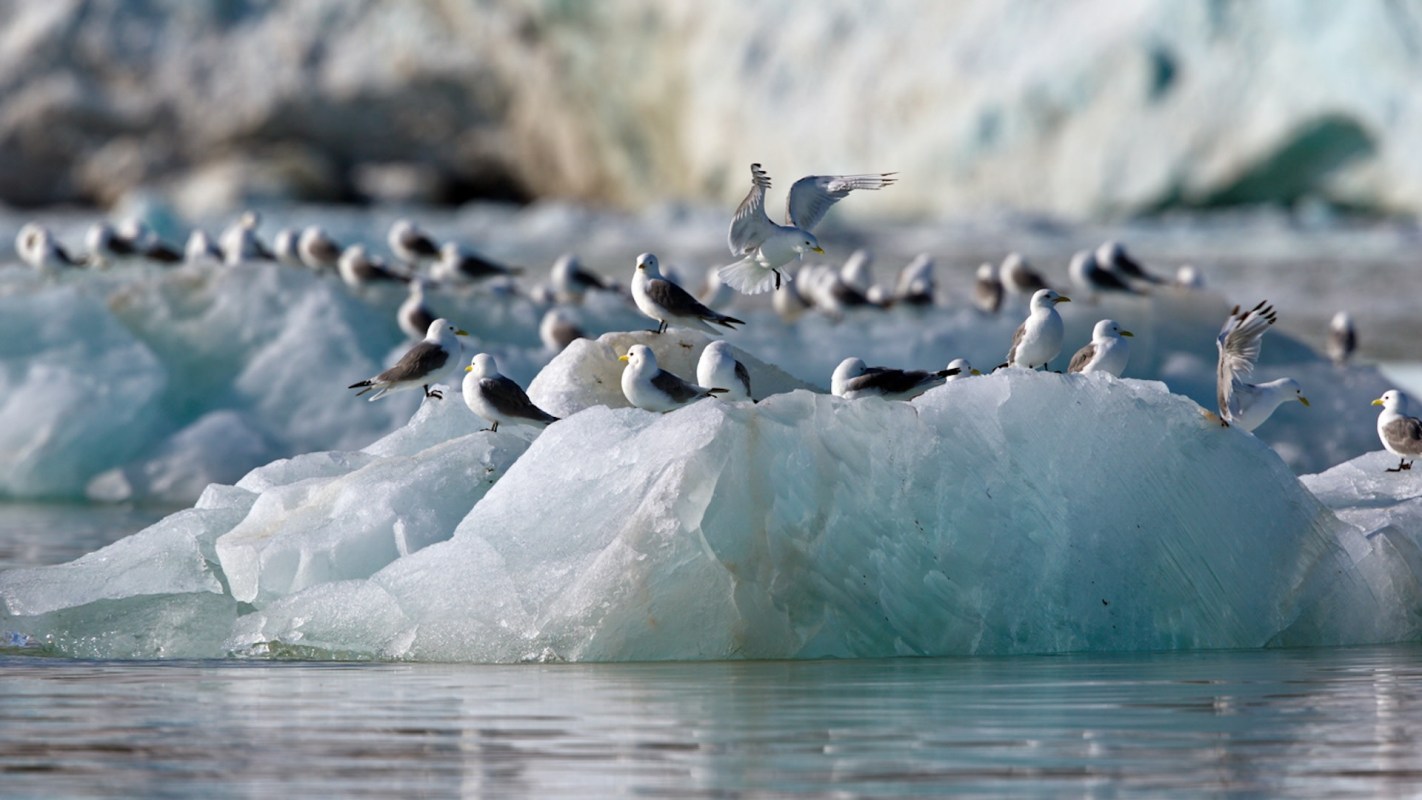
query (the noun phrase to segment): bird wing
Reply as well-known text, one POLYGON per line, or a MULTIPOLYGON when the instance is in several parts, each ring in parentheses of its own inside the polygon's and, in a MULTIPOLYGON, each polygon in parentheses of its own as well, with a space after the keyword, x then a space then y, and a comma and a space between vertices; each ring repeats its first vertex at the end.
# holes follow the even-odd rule
POLYGON ((521 387, 511 379, 501 374, 494 377, 484 378, 479 381, 479 387, 486 400, 500 412, 508 416, 529 419, 541 422, 552 422, 558 419, 534 405, 521 387))
POLYGON ((833 205, 856 189, 880 189, 897 181, 896 173, 834 176, 807 176, 795 182, 790 189, 787 201, 786 223, 809 232, 818 224, 833 205))
POLYGON ((1244 313, 1234 312, 1226 322, 1217 339, 1219 354, 1218 379, 1222 384, 1246 378, 1250 375, 1260 355, 1263 335, 1277 318, 1273 308, 1264 300, 1244 313))
POLYGON ((662 278, 653 278, 645 281, 646 294, 653 302, 674 316, 705 318, 715 319, 720 315, 699 302, 689 293, 678 285, 662 278))
POLYGON ((688 383, 672 373, 660 369, 651 377, 651 384, 657 389, 665 393, 676 403, 683 403, 700 396, 706 395, 706 391, 700 387, 688 383))
POLYGON ((860 391, 868 389, 878 390, 887 394, 896 394, 913 390, 936 376, 923 371, 909 371, 881 368, 873 368, 860 375, 845 382, 845 391, 860 391))
POLYGON ((422 341, 414 346, 404 354, 394 366, 377 376, 376 382, 391 383, 420 380, 444 367, 450 357, 450 352, 434 342, 422 341))
POLYGON ((401 231, 400 243, 411 251, 423 257, 437 258, 440 254, 438 245, 429 237, 418 229, 410 228, 401 231))
POLYGON ((734 370, 736 378, 741 384, 747 396, 750 396, 751 392, 750 376, 745 365, 738 360, 734 360, 734 370))
POLYGON ((1068 369, 1068 373, 1076 373, 1081 371, 1090 363, 1096 352, 1095 344, 1088 343, 1076 352, 1069 363, 1068 369))
POLYGON ((1008 364, 1012 364, 1015 360, 1017 348, 1025 334, 1026 324, 1024 320, 1015 330, 1007 356, 1007 360, 1008 364))
POLYGON ((766 213, 765 208, 765 194, 772 181, 759 163, 751 164, 752 187, 737 209, 730 226, 728 237, 728 245, 733 255, 744 256, 754 252, 767 237, 775 231, 775 226, 766 213))

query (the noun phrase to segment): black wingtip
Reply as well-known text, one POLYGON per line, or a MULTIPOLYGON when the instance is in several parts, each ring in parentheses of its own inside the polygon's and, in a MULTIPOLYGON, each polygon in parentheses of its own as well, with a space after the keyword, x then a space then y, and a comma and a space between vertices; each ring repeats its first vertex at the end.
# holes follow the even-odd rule
POLYGON ((725 393, 730 390, 723 388, 716 387, 718 388, 710 388, 706 390, 708 394, 713 395, 725 393))
POLYGON ((960 368, 949 368, 934 373, 938 377, 948 377, 960 374, 961 370, 960 368))

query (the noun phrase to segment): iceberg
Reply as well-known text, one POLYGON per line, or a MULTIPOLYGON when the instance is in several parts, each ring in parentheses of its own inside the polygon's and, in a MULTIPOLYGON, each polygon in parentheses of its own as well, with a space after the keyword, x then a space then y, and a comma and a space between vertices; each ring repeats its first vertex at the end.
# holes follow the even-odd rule
POLYGON ((1301 481, 1264 441, 1211 420, 1197 404, 1155 381, 1006 370, 937 387, 911 402, 842 399, 799 388, 747 403, 708 399, 663 415, 603 403, 605 360, 622 344, 642 337, 693 362, 702 340, 638 333, 613 335, 564 352, 534 381, 545 397, 578 408, 543 431, 488 432, 461 404, 426 401, 408 425, 363 450, 313 453, 256 470, 231 487, 211 486, 196 507, 71 564, 0 572, 0 632, 61 654, 362 658, 484 662, 861 657, 1330 645, 1415 640, 1422 631, 1418 504, 1404 477, 1385 480, 1375 452, 1301 481))

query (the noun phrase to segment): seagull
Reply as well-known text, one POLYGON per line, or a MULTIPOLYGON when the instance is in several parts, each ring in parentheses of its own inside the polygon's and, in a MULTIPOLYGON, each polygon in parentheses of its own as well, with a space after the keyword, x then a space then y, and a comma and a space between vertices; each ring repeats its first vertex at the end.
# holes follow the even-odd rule
POLYGON ((219 243, 224 256, 224 261, 227 265, 233 266, 256 259, 272 260, 273 256, 257 238, 255 231, 260 223, 260 214, 252 209, 242 213, 237 222, 225 229, 220 238, 219 243))
POLYGON ((780 268, 803 256, 806 251, 824 253, 812 231, 833 205, 854 190, 863 189, 877 190, 893 184, 897 179, 893 173, 835 176, 810 176, 802 178, 792 185, 787 200, 786 226, 777 225, 766 215, 765 193, 772 183, 768 175, 757 162, 751 165, 752 187, 736 211, 729 228, 728 243, 731 253, 742 260, 722 269, 721 278, 731 287, 744 293, 753 294, 780 288, 782 277, 780 268))
POLYGON ((1259 384, 1249 384, 1244 381, 1252 372, 1261 350, 1263 335, 1276 320, 1274 309, 1264 300, 1243 314, 1236 305, 1217 337, 1219 356, 1217 372, 1217 402, 1222 425, 1234 425, 1246 431, 1252 431, 1265 421, 1279 405, 1286 401, 1297 400, 1305 406, 1309 404, 1296 380, 1286 378, 1259 384))
POLYGON ((272 241, 272 248, 275 259, 282 265, 295 268, 305 267, 299 252, 300 231, 293 228, 283 228, 276 233, 272 241))
POLYGON ((134 218, 129 218, 120 223, 115 233, 115 243, 132 254, 140 255, 152 261, 167 264, 180 263, 184 256, 173 247, 161 241, 149 226, 141 220, 134 218))
POLYGON ((648 317, 659 322, 658 333, 662 333, 671 325, 699 330, 715 335, 721 333, 707 323, 713 323, 731 328, 743 321, 715 311, 706 307, 678 285, 662 276, 657 257, 649 252, 638 256, 631 286, 634 301, 639 310, 648 317))
POLYGON ((340 259, 343 251, 341 245, 320 226, 310 225, 301 232, 297 245, 298 257, 305 266, 316 272, 338 271, 340 259))
POLYGON ((462 382, 462 396, 467 406, 477 415, 491 423, 490 432, 497 432, 500 423, 543 427, 560 419, 551 415, 534 405, 522 388, 511 379, 499 373, 494 357, 486 353, 479 353, 472 358, 462 382))
POLYGON ((400 219, 395 222, 388 233, 387 242, 391 251, 397 259, 412 267, 417 267, 424 261, 437 259, 440 255, 440 248, 430 236, 408 219, 400 219))
POLYGON ((15 248, 17 253, 23 261, 42 274, 48 276, 53 275, 63 268, 83 266, 83 262, 71 256, 55 238, 49 229, 36 223, 26 223, 17 234, 15 248))
POLYGON ((874 262, 873 254, 868 249, 860 248, 853 252, 840 268, 840 276, 844 283, 853 288, 862 294, 867 294, 868 290, 875 284, 872 270, 874 262))
POLYGON ((1010 252, 1004 259, 999 270, 1000 281, 1008 291, 1014 294, 1031 296, 1041 289, 1049 288, 1042 276, 1030 266, 1024 256, 1016 252, 1010 252))
POLYGON ((1163 284, 1167 281, 1146 271, 1141 265, 1130 256, 1119 242, 1113 240, 1105 242, 1098 247, 1095 253, 1095 257, 1100 266, 1118 275, 1131 280, 1137 280, 1155 284, 1163 284))
POLYGON ((587 334, 577 326, 567 311, 560 307, 555 307, 548 310, 541 319, 539 327, 539 336, 545 348, 554 353, 560 353, 570 344, 577 339, 588 338, 587 334))
POLYGON ((772 299, 772 307, 780 318, 787 323, 792 323, 800 317, 804 312, 812 307, 812 302, 805 296, 808 288, 804 281, 810 269, 809 265, 802 265, 796 276, 796 280, 785 286, 783 290, 774 293, 772 299))
POLYGON ((1079 251, 1072 256, 1069 267, 1069 275, 1074 285, 1088 293, 1110 292, 1137 293, 1123 278, 1100 267, 1095 256, 1089 251, 1079 251))
POLYGON ((479 281, 495 277, 516 275, 522 272, 521 268, 505 266, 489 260, 477 254, 465 250, 455 242, 447 242, 439 249, 439 259, 434 266, 432 273, 438 280, 451 283, 479 281))
POLYGON ((223 262, 223 253, 211 240, 205 230, 195 229, 190 233, 185 246, 184 253, 185 261, 189 263, 197 263, 205 261, 211 261, 219 263, 223 262))
POLYGON ((751 390, 749 373, 743 363, 736 359, 731 346, 723 340, 716 340, 706 346, 699 357, 696 376, 699 384, 703 386, 725 387, 725 393, 720 396, 728 400, 751 400, 751 390))
POLYGON ((1060 353, 1063 339, 1063 323, 1055 307, 1060 302, 1070 302, 1069 298, 1049 289, 1040 289, 1031 297, 1029 316, 1016 330, 1007 357, 1007 366, 1024 366, 1032 370, 1046 365, 1060 353))
POLYGON ((692 384, 669 372, 660 369, 653 351, 645 345, 638 344, 632 346, 619 360, 626 362, 628 366, 622 371, 621 384, 624 395, 633 406, 658 413, 670 411, 700 399, 726 392, 725 388, 710 388, 692 384))
POLYGON ((1372 405, 1384 406, 1377 420, 1377 432, 1385 449, 1400 458, 1398 467, 1386 469, 1387 472, 1398 472, 1411 469, 1413 462, 1422 452, 1422 420, 1408 415, 1409 399, 1407 395, 1395 389, 1386 392, 1379 398, 1372 401, 1372 405))
POLYGON ((430 324, 424 339, 409 349, 395 365, 376 376, 350 385, 349 389, 361 388, 356 397, 375 389, 379 390, 369 398, 372 402, 392 392, 419 387, 423 388, 425 397, 443 398, 441 389, 430 389, 430 385, 440 382, 452 371, 457 362, 462 347, 457 337, 468 335, 466 331, 457 328, 441 317, 430 324))
POLYGON ((947 370, 956 370, 956 372, 946 378, 946 382, 953 382, 966 379, 971 376, 978 376, 982 374, 980 371, 972 367, 968 359, 964 358, 956 358, 947 365, 947 370))
POLYGON ((1341 365, 1347 362, 1355 350, 1357 341, 1355 328, 1351 317, 1346 311, 1340 311, 1335 314, 1330 323, 1327 351, 1330 358, 1336 365, 1341 365))
POLYGON ((1004 293, 1004 286, 992 264, 983 262, 978 268, 975 279, 974 288, 974 303, 976 307, 988 314, 995 314, 1001 309, 1004 293))
POLYGON ((550 269, 550 278, 557 301, 563 303, 579 303, 587 291, 594 290, 616 291, 617 287, 615 283, 601 276, 584 269, 578 258, 573 253, 565 253, 556 260, 550 269))
POLYGON ((427 284, 426 280, 416 276, 409 282, 409 294, 397 310, 397 324, 410 340, 420 340, 437 318, 426 303, 424 294, 427 284))
POLYGON ((896 303, 914 306, 930 306, 934 304, 935 284, 933 272, 935 265, 934 259, 928 253, 921 253, 900 270, 895 286, 894 297, 896 303))
POLYGON ((1116 321, 1104 318, 1095 325, 1091 341, 1075 353, 1068 366, 1068 373, 1106 372, 1120 378, 1129 358, 1129 344, 1120 337, 1133 337, 1133 333, 1122 329, 1116 321))
POLYGON ((411 278, 391 270, 384 265, 383 260, 369 256, 364 245, 357 244, 347 247, 341 254, 338 261, 338 271, 344 283, 352 289, 359 289, 368 284, 376 282, 409 282, 411 278))
POLYGON ((863 361, 855 356, 844 359, 836 368, 831 378, 831 394, 848 399, 876 396, 892 399, 909 400, 942 383, 948 378, 959 373, 959 369, 951 368, 935 372, 909 371, 885 367, 867 367, 863 361))
POLYGON ((1181 288, 1198 290, 1204 288, 1204 279, 1198 268, 1189 264, 1178 267, 1174 285, 1181 288))
POLYGON ((119 238, 113 226, 106 222, 99 222, 92 225, 88 230, 85 237, 87 256, 86 262, 91 266, 102 269, 107 268, 119 259, 131 256, 135 254, 128 241, 119 238))

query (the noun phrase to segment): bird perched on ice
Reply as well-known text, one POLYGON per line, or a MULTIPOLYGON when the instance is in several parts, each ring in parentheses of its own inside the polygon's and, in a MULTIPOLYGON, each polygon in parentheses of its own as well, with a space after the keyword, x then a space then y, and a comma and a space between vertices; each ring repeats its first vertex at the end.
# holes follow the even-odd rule
POLYGON ((1398 472, 1411 469, 1413 461, 1422 453, 1422 420, 1408 415, 1410 402, 1407 395, 1397 390, 1390 390, 1371 402, 1384 407, 1377 420, 1377 432, 1385 449, 1400 458, 1398 467, 1386 469, 1387 472, 1398 472))
POLYGON ((289 227, 278 230, 272 240, 272 250, 275 260, 281 265, 294 268, 301 268, 305 266, 300 256, 298 247, 301 232, 294 228, 289 227))
POLYGON ((522 273, 522 268, 505 266, 465 249, 455 242, 447 242, 439 249, 439 257, 431 272, 432 276, 438 281, 450 283, 465 283, 476 282, 498 277, 509 277, 522 273))
POLYGON ((661 413, 670 411, 700 399, 728 391, 720 387, 705 387, 692 384, 673 374, 659 368, 654 352, 647 346, 638 344, 631 347, 619 360, 628 363, 621 376, 621 387, 625 396, 632 405, 645 410, 661 413))
POLYGON ((310 269, 319 273, 339 270, 339 263, 343 251, 342 246, 321 227, 316 225, 310 225, 303 230, 298 238, 297 247, 298 256, 303 264, 310 269))
POLYGON ((1101 267, 1125 279, 1141 281, 1153 284, 1165 284, 1165 280, 1145 270, 1138 261, 1131 257, 1119 242, 1113 240, 1105 242, 1098 247, 1095 253, 1096 260, 1101 267))
POLYGON ((442 390, 429 388, 450 374, 458 362, 462 346, 457 337, 469 335, 441 317, 430 324, 424 339, 409 349, 394 366, 371 378, 349 385, 350 389, 360 388, 357 397, 373 390, 379 390, 369 398, 372 402, 392 392, 421 387, 426 397, 443 398, 442 390))
POLYGON ((372 283, 383 282, 399 282, 408 283, 411 279, 386 267, 383 261, 368 254, 364 245, 356 244, 348 247, 342 252, 338 260, 338 271, 344 283, 354 291, 372 283))
POLYGON ((1351 317, 1346 311, 1340 311, 1335 314, 1330 323, 1327 350, 1329 356, 1335 365, 1340 365, 1346 363, 1356 349, 1357 343, 1356 331, 1351 317))
POLYGON ((437 318, 425 301, 425 293, 428 283, 425 279, 417 276, 411 280, 408 289, 408 294, 397 310, 397 324, 410 340, 419 340, 425 335, 431 325, 437 318))
POLYGON ((1007 366, 1024 366, 1032 370, 1045 366, 1061 352, 1064 332, 1062 319, 1055 308, 1057 304, 1071 300, 1050 289, 1040 289, 1031 298, 1028 318, 1016 328, 1007 357, 1007 366))
POLYGON ((256 229, 260 223, 261 218, 259 213, 253 210, 249 210, 242 213, 236 222, 223 231, 218 241, 224 256, 224 263, 230 266, 235 266, 251 260, 272 260, 273 256, 256 236, 256 229))
POLYGON ((24 262, 43 275, 50 276, 64 268, 82 266, 84 262, 71 256, 57 240, 49 229, 36 223, 26 223, 17 234, 15 248, 18 255, 24 262))
POLYGON ((546 311, 540 322, 539 329, 540 339, 546 349, 554 353, 560 353, 575 340, 589 336, 578 326, 564 308, 555 306, 546 311))
POLYGON ((556 260, 550 270, 550 278, 556 301, 562 303, 580 303, 587 291, 594 290, 617 291, 617 285, 608 279, 584 269, 578 258, 573 253, 565 253, 556 260))
POLYGON ((1015 295, 1024 295, 1031 296, 1041 289, 1050 288, 1041 274, 1032 268, 1024 256, 1016 252, 1010 252, 1004 259, 999 270, 1000 281, 1005 289, 1015 295))
POLYGON ((485 353, 479 353, 472 358, 462 382, 462 395, 466 404, 475 414, 491 423, 491 431, 497 431, 500 423, 543 427, 559 419, 537 407, 518 384, 511 379, 499 373, 494 357, 485 353))
POLYGON ((195 229, 190 232, 184 248, 184 260, 188 263, 216 262, 221 263, 224 257, 221 249, 214 244, 205 230, 195 229))
POLYGON ((393 224, 387 235, 387 243, 393 255, 411 268, 416 268, 426 261, 431 261, 440 257, 440 248, 430 236, 408 219, 400 219, 393 224))
POLYGON ((782 278, 781 268, 802 257, 805 252, 825 252, 811 232, 835 203, 857 189, 882 189, 897 181, 894 173, 834 176, 807 176, 792 184, 787 201, 786 226, 775 224, 766 213, 765 194, 772 182, 759 163, 751 165, 752 187, 736 211, 729 229, 728 242, 731 253, 741 260, 722 268, 721 279, 738 291, 751 295, 780 287, 782 278))
POLYGON ((982 375, 980 371, 972 367, 968 359, 964 358, 956 358, 947 364, 947 370, 956 370, 956 373, 950 375, 946 378, 946 382, 953 382, 965 379, 971 376, 977 376, 982 375))
POLYGON ((1296 380, 1285 378, 1259 384, 1245 383, 1260 355, 1263 335, 1276 320, 1274 309, 1264 300, 1251 309, 1242 313, 1236 305, 1222 328, 1217 340, 1219 356, 1217 371, 1217 403, 1222 424, 1235 426, 1250 432, 1265 421, 1283 401, 1297 400, 1305 406, 1309 404, 1296 380))
POLYGON ((1179 288, 1193 290, 1204 289, 1204 278, 1198 268, 1190 264, 1180 266, 1177 270, 1175 279, 1173 285, 1179 288))
POLYGON ((992 264, 984 263, 978 267, 975 278, 973 302, 976 307, 988 314, 995 314, 1001 309, 1004 293, 1004 286, 992 264))
POLYGON ((934 372, 895 369, 886 367, 867 367, 862 360, 856 357, 845 358, 836 368, 831 378, 831 394, 848 399, 876 396, 892 400, 909 400, 942 383, 948 378, 960 373, 956 367, 934 372))
POLYGON ((712 323, 729 328, 744 322, 706 307, 680 286, 662 276, 657 257, 649 252, 638 256, 631 286, 634 301, 639 310, 648 317, 659 322, 658 333, 662 333, 671 325, 699 330, 715 335, 721 332, 707 324, 712 323))
POLYGON ((930 306, 934 304, 936 285, 934 277, 935 262, 929 254, 921 253, 901 269, 896 280, 893 298, 895 303, 912 306, 930 306))
POLYGON ((1074 285, 1083 291, 1091 294, 1112 292, 1134 294, 1136 292, 1125 279, 1101 267, 1095 255, 1089 251, 1079 251, 1072 256, 1069 266, 1069 275, 1074 285))
POLYGON ((730 345, 721 339, 710 343, 703 350, 698 361, 696 376, 699 386, 720 387, 726 390, 720 397, 727 400, 751 400, 750 374, 742 362, 736 359, 730 345))
POLYGON ((1133 332, 1122 329, 1116 321, 1104 318, 1095 325, 1091 341, 1076 352, 1069 363, 1068 373, 1104 372, 1120 377, 1126 366, 1129 358, 1129 345, 1122 337, 1133 337, 1133 332))

